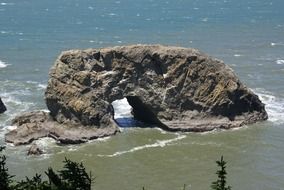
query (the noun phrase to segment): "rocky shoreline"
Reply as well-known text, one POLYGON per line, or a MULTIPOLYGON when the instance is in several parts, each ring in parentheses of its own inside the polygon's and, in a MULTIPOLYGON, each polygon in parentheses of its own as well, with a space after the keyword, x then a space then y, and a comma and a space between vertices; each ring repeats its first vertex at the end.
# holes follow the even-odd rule
POLYGON ((232 69, 219 60, 211 57, 195 49, 156 45, 133 45, 131 46, 119 46, 110 48, 66 51, 61 54, 50 71, 50 77, 45 94, 45 100, 50 113, 40 112, 33 112, 24 114, 15 118, 12 124, 18 126, 18 128, 6 134, 6 141, 17 145, 30 143, 39 138, 49 136, 61 143, 70 144, 85 142, 92 139, 113 135, 120 131, 114 119, 114 110, 111 104, 115 100, 126 98, 133 109, 133 114, 136 119, 159 127, 168 131, 197 132, 209 131, 220 128, 225 129, 234 128, 264 120, 268 118, 264 105, 255 94, 239 81, 232 69))

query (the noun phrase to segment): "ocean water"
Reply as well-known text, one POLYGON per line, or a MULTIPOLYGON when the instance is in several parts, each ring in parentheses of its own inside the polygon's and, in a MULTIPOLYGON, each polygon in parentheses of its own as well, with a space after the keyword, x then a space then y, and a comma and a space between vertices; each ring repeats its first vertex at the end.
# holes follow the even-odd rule
POLYGON ((121 133, 114 137, 97 140, 82 145, 58 146, 52 139, 46 138, 37 142, 45 151, 44 155, 37 157, 26 157, 27 146, 14 147, 8 144, 5 152, 8 157, 8 164, 11 173, 17 175, 17 179, 22 179, 25 175, 31 176, 36 172, 41 173, 51 166, 60 169, 64 157, 83 162, 96 178, 94 186, 96 190, 140 189, 144 186, 148 189, 156 190, 169 189, 179 189, 186 183, 187 189, 198 190, 209 189, 211 182, 215 180, 216 161, 223 154, 228 164, 228 182, 234 189, 251 190, 279 190, 284 189, 284 33, 284 0, 279 0, 100 0, 0 0, 0 96, 9 110, 0 116, 0 143, 4 144, 4 133, 14 128, 11 124, 11 119, 22 112, 46 109, 43 97, 49 69, 62 50, 93 48, 142 43, 171 45, 196 48, 222 60, 234 69, 241 80, 257 94, 266 105, 269 116, 269 120, 235 130, 217 131, 206 133, 168 133, 156 128, 144 128, 132 119, 126 101, 115 102, 116 118, 121 124, 121 133))

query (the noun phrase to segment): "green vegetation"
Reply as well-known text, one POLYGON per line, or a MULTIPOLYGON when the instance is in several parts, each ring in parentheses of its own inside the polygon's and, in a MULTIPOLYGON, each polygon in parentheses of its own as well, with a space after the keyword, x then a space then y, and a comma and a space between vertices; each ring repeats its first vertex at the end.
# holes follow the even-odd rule
MULTIPOLYGON (((48 168, 48 171, 44 172, 47 175, 48 181, 42 180, 42 176, 38 174, 31 178, 26 177, 26 179, 19 182, 17 182, 12 179, 15 176, 11 176, 8 172, 8 168, 6 166, 6 159, 5 155, 0 155, 0 190, 90 190, 92 185, 93 181, 92 175, 87 173, 82 163, 77 163, 65 158, 64 165, 63 169, 56 173, 52 168, 48 168)), ((4 148, 5 147, 0 147, 0 153, 4 148)))
MULTIPOLYGON (((31 178, 26 177, 26 179, 19 182, 14 181, 13 176, 8 173, 8 169, 6 165, 6 159, 5 155, 0 155, 0 190, 91 190, 91 186, 94 180, 92 177, 92 175, 87 173, 82 163, 77 163, 65 158, 64 165, 63 169, 58 171, 57 173, 50 167, 45 173, 48 179, 47 181, 42 180, 42 176, 38 174, 31 178)), ((220 161, 216 161, 217 165, 221 168, 216 173, 218 177, 216 181, 212 182, 211 186, 212 190, 231 190, 231 186, 227 186, 226 177, 227 174, 226 169, 226 162, 224 161, 222 155, 220 161)), ((5 147, 0 146, 0 153, 5 147)), ((182 190, 186 190, 186 185, 184 185, 182 190)), ((143 186, 142 190, 146 190, 143 186)))
POLYGON ((226 163, 223 159, 223 156, 222 156, 220 161, 216 161, 217 164, 221 169, 216 172, 217 176, 218 174, 218 179, 216 181, 212 182, 211 188, 214 190, 231 190, 231 186, 227 186, 226 188, 227 183, 226 180, 227 171, 226 173, 226 163))

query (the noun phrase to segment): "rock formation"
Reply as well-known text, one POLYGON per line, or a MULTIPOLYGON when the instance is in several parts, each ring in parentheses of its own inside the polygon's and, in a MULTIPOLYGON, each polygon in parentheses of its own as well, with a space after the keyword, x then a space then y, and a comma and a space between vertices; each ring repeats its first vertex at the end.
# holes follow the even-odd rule
POLYGON ((0 97, 0 114, 5 112, 7 110, 6 107, 2 101, 0 97))
MULTIPOLYGON (((85 130, 100 130, 105 131, 112 129, 107 135, 115 134, 118 130, 113 117, 114 111, 111 103, 116 100, 126 98, 133 109, 133 114, 135 118, 146 123, 152 124, 168 131, 192 131, 199 132, 222 128, 227 129, 244 125, 267 119, 267 114, 263 104, 255 94, 239 81, 232 69, 219 60, 211 57, 195 49, 154 45, 134 45, 100 49, 74 50, 63 52, 58 58, 50 71, 50 77, 45 94, 46 104, 51 114, 42 114, 40 121, 33 122, 27 119, 36 115, 35 113, 26 116, 25 122, 15 122, 20 126, 26 126, 31 124, 41 133, 45 132, 47 136, 54 134, 54 126, 59 131, 84 129, 85 130), (51 122, 56 124, 46 124, 51 122)), ((64 136, 57 132, 55 136, 59 139, 69 139, 68 135, 64 136)), ((19 128, 14 132, 20 137, 19 130, 23 130, 19 128)), ((83 134, 84 140, 89 140, 91 135, 86 138, 83 134)), ((8 136, 16 137, 11 132, 8 136)), ((28 132, 29 137, 35 132, 28 132)))
POLYGON ((27 156, 28 155, 40 155, 44 153, 43 151, 37 144, 33 143, 29 149, 28 150, 27 156))
POLYGON ((89 140, 108 136, 113 135, 118 132, 118 128, 114 125, 110 125, 109 127, 102 129, 94 127, 86 127, 79 125, 71 125, 61 124, 53 120, 49 113, 41 111, 26 113, 16 117, 12 122, 12 125, 18 126, 18 128, 9 132, 5 136, 5 141, 11 143, 15 145, 19 145, 28 144, 40 138, 45 137, 49 137, 53 138, 62 144, 75 144, 87 142, 89 140))

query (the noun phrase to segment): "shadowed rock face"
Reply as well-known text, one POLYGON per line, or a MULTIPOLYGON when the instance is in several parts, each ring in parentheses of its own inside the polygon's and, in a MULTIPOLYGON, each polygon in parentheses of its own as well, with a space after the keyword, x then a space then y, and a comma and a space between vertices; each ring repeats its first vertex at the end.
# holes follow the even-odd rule
MULTIPOLYGON (((114 134, 118 131, 118 127, 114 120, 114 110, 111 103, 116 100, 126 97, 133 110, 133 114, 136 119, 155 125, 170 131, 194 131, 198 132, 212 130, 216 128, 233 128, 267 119, 267 114, 264 105, 254 93, 242 84, 231 69, 221 61, 206 55, 197 50, 177 47, 171 47, 156 45, 134 45, 101 49, 75 50, 63 52, 58 58, 50 71, 50 77, 45 94, 46 104, 51 114, 42 113, 32 113, 15 119, 15 123, 20 126, 25 126, 39 134, 34 137, 29 133, 30 138, 24 141, 29 142, 41 136, 51 136, 63 143, 70 143, 83 142, 90 139, 114 134), (30 123, 27 119, 37 114, 43 119, 39 122, 35 118, 30 123), (88 133, 86 129, 94 131, 88 133), (81 134, 80 130, 85 130, 81 134)), ((20 127, 6 135, 6 141, 21 143, 18 139, 24 134, 23 127, 20 127)))
POLYGON ((0 114, 5 112, 7 110, 6 107, 2 101, 0 97, 0 114))
POLYGON ((217 128, 231 128, 267 119, 267 115, 263 105, 257 96, 242 84, 230 68, 221 61, 210 57, 196 50, 176 47, 136 45, 101 49, 79 50, 63 52, 56 61, 50 73, 50 78, 45 95, 46 103, 54 119, 60 123, 71 122, 94 126, 99 128, 107 127, 113 119, 114 112, 111 103, 115 100, 126 97, 133 109, 134 116, 138 119, 148 123, 155 124, 166 130, 179 131, 205 131, 217 128))

